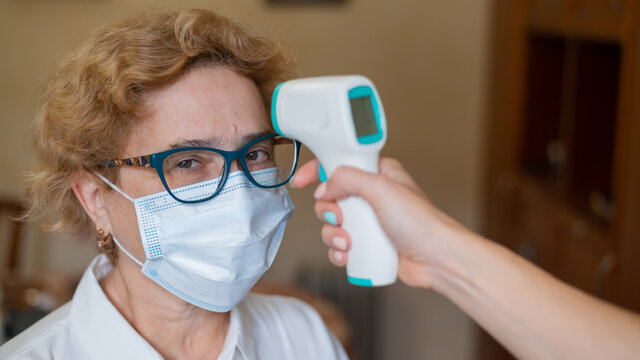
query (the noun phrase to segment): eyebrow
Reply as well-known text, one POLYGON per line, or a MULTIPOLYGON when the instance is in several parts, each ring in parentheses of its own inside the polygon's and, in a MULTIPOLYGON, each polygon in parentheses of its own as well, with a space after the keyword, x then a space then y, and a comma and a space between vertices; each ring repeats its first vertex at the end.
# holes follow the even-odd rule
POLYGON ((207 139, 195 139, 185 140, 169 145, 170 149, 180 148, 187 147, 213 147, 218 146, 221 142, 220 138, 214 138, 207 139))
MULTIPOLYGON (((219 146, 223 143, 222 139, 219 137, 213 137, 206 139, 191 139, 185 140, 172 144, 169 146, 171 149, 187 147, 204 147, 215 148, 219 146)), ((240 142, 241 146, 261 137, 274 133, 270 130, 264 130, 257 132, 248 134, 241 137, 240 142)))

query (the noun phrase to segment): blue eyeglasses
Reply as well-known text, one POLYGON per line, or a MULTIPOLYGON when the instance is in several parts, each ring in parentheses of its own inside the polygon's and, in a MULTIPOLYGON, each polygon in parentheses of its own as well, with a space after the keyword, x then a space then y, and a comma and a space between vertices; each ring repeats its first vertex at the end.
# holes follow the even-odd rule
POLYGON ((227 151, 206 147, 186 147, 173 149, 153 154, 132 158, 107 161, 107 167, 125 166, 130 167, 150 167, 155 169, 168 193, 176 200, 183 203, 200 203, 211 199, 220 193, 226 183, 233 161, 238 159, 242 169, 250 182, 259 187, 267 189, 279 187, 287 183, 294 174, 299 160, 300 142, 283 137, 277 134, 268 134, 248 143, 238 150, 234 151, 227 151), (219 178, 214 191, 197 197, 186 197, 186 192, 179 189, 192 185, 219 178))

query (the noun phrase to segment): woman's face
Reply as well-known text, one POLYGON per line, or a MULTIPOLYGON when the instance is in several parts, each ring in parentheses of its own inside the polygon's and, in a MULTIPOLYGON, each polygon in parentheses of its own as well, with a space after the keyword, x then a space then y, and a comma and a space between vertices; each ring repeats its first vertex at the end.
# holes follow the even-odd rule
MULTIPOLYGON (((219 66, 192 69, 171 85, 149 94, 146 98, 141 110, 141 121, 135 126, 120 153, 120 158, 128 158, 155 153, 173 148, 188 146, 206 146, 226 150, 236 150, 260 135, 270 131, 266 109, 257 86, 250 80, 225 67, 219 66)), ((108 229, 133 256, 143 261, 145 257, 139 234, 136 216, 133 204, 118 193, 105 188, 103 194, 108 229)), ((165 190, 154 168, 132 168, 122 167, 116 185, 132 198, 136 198, 165 190)), ((240 168, 236 161, 231 168, 232 172, 240 168)))

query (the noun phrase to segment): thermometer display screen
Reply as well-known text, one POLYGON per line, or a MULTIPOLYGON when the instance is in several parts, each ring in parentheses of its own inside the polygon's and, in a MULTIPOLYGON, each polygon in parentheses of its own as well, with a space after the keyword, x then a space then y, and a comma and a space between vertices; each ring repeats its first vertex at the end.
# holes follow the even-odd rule
POLYGON ((357 137, 361 137, 375 134, 378 132, 375 115, 372 102, 370 96, 364 96, 350 99, 352 114, 357 137))

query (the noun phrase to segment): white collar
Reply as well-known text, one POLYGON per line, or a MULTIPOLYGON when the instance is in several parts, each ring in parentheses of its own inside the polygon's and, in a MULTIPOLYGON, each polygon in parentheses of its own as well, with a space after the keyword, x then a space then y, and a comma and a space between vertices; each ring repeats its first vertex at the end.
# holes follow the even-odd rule
MULTIPOLYGON (((132 358, 133 354, 138 359, 162 359, 161 355, 141 336, 134 329, 107 298, 98 282, 110 272, 113 267, 106 255, 102 254, 96 257, 85 272, 75 292, 70 310, 71 326, 93 359, 115 359, 132 358)), ((243 305, 242 303, 231 311, 229 330, 219 359, 230 359, 238 357, 250 359, 255 358, 255 349, 248 345, 243 333, 242 318, 238 312, 238 307, 243 305)))

